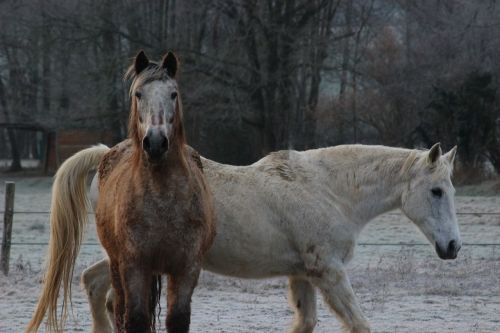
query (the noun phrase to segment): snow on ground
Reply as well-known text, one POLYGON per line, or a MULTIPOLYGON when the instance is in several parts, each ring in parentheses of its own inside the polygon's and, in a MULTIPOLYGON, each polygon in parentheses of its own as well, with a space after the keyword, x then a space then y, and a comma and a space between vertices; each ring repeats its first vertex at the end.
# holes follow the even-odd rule
MULTIPOLYGON (((383 246, 358 246, 355 257, 348 269, 354 289, 375 332, 500 332, 500 248, 496 246, 480 246, 464 245, 457 260, 444 262, 438 258, 430 245, 412 247, 387 245, 383 246)), ((235 279, 204 272, 193 299, 192 332, 285 332, 294 316, 287 306, 286 279, 254 280, 235 279)), ((22 332, 32 313, 40 288, 42 264, 46 249, 46 245, 21 245, 26 242, 47 243, 49 228, 47 214, 18 214, 14 218, 10 273, 7 278, 0 273, 0 332, 22 332)), ((478 213, 474 215, 458 215, 464 243, 500 243, 500 215, 481 215, 485 212, 500 212, 500 196, 458 196, 457 211, 478 213)), ((410 222, 399 213, 395 212, 380 217, 368 225, 361 235, 360 243, 426 243, 425 239, 410 222)), ((90 327, 90 315, 85 296, 79 285, 79 276, 83 269, 102 257, 100 246, 84 245, 79 256, 73 282, 73 312, 76 321, 69 320, 66 332, 87 332, 90 327)), ((15 211, 49 211, 51 178, 16 178, 15 211)), ((315 332, 340 332, 340 327, 335 317, 318 296, 318 323, 315 332)), ((85 243, 96 243, 95 227, 90 224, 85 243)), ((3 210, 3 183, 4 177, 0 183, 0 210, 3 210)))

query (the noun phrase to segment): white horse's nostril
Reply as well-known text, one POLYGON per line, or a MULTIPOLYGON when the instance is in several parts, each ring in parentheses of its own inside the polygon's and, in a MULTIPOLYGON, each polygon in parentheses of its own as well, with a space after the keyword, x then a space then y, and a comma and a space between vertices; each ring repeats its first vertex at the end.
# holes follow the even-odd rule
POLYGON ((456 247, 456 242, 455 240, 451 240, 448 245, 448 251, 449 253, 453 253, 455 251, 456 247))

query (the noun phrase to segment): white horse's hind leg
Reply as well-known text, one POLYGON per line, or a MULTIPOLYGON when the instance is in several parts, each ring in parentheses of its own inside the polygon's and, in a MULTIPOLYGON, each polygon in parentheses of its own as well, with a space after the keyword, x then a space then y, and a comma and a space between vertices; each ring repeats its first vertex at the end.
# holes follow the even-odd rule
POLYGON ((360 308, 345 271, 341 268, 329 268, 315 276, 310 279, 321 291, 327 304, 329 305, 344 325, 344 331, 351 333, 371 333, 371 329, 360 308))
POLYGON ((82 274, 82 283, 87 293, 92 317, 92 324, 91 333, 113 333, 113 329, 107 315, 106 306, 106 295, 111 286, 109 264, 107 259, 103 259, 85 270, 82 274))
POLYGON ((316 298, 314 286, 309 281, 295 277, 289 277, 289 302, 295 313, 293 325, 288 333, 312 333, 317 321, 316 314, 316 298))

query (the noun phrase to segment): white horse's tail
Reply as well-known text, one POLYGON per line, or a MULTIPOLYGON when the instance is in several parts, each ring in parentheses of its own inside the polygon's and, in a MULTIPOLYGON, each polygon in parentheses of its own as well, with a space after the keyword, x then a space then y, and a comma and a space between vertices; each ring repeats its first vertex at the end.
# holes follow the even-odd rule
POLYGON ((87 213, 90 206, 87 196, 86 183, 88 174, 91 170, 96 169, 105 153, 109 151, 108 147, 101 145, 82 150, 65 161, 56 173, 52 189, 51 213, 50 218, 50 236, 46 271, 44 279, 43 286, 37 306, 32 318, 27 327, 25 332, 36 332, 39 328, 47 311, 48 313, 47 328, 48 332, 62 332, 68 309, 68 298, 71 303, 71 282, 75 262, 81 245, 84 228, 88 219, 87 213), (57 302, 61 283, 63 287, 62 314, 59 319, 57 312, 57 302))

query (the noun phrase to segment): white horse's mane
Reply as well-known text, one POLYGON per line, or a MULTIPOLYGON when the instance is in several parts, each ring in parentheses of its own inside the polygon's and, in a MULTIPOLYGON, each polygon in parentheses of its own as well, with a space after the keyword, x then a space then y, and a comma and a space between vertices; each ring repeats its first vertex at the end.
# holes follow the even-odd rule
POLYGON ((432 173, 440 176, 452 172, 452 167, 446 160, 441 159, 431 166, 427 163, 428 150, 416 149, 397 148, 378 145, 370 145, 354 144, 352 145, 342 145, 324 148, 313 149, 305 151, 285 150, 271 153, 251 165, 272 174, 278 175, 289 180, 295 180, 299 174, 307 178, 306 174, 310 169, 305 167, 307 163, 318 164, 328 169, 330 173, 350 171, 356 170, 358 179, 371 178, 375 172, 379 178, 388 178, 392 179, 396 176, 406 178, 413 177, 415 173, 427 167, 432 173))

